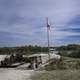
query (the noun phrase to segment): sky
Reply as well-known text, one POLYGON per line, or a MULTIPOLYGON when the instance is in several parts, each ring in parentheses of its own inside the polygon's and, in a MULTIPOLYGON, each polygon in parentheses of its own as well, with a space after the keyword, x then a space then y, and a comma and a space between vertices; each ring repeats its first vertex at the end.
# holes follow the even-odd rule
POLYGON ((0 47, 10 47, 15 46, 30 45, 34 45, 47 46, 47 35, 46 18, 47 16, 49 21, 50 27, 50 46, 56 46, 70 44, 80 44, 80 0, 0 0, 0 47))

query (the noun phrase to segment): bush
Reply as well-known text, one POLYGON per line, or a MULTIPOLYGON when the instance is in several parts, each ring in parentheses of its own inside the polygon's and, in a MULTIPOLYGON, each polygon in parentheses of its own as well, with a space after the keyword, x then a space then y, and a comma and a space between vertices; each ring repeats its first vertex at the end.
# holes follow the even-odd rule
POLYGON ((80 60, 76 60, 76 59, 73 60, 69 58, 61 57, 61 59, 59 60, 53 60, 49 63, 51 64, 46 65, 45 68, 47 70, 59 70, 72 69, 80 69, 80 60))
POLYGON ((47 70, 51 70, 62 69, 66 69, 65 63, 63 63, 64 58, 62 56, 60 60, 54 60, 54 59, 49 63, 51 64, 46 65, 45 68, 47 70))

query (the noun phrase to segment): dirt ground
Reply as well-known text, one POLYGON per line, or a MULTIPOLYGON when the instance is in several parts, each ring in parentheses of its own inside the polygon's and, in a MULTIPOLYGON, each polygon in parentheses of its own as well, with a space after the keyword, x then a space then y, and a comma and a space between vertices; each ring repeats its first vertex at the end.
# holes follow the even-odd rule
POLYGON ((1 68, 0 71, 0 80, 31 80, 30 77, 34 72, 33 70, 26 70, 14 69, 5 69, 1 68))

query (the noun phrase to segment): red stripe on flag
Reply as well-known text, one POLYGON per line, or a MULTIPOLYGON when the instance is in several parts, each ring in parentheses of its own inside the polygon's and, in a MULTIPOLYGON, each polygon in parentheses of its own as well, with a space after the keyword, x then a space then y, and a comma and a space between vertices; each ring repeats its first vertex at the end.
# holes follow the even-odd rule
POLYGON ((50 29, 50 24, 48 22, 48 18, 46 18, 47 22, 47 27, 49 31, 50 29))

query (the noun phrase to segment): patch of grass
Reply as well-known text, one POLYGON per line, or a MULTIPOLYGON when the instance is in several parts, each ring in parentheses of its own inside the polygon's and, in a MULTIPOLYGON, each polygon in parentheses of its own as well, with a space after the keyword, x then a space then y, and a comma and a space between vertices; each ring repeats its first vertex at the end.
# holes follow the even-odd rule
POLYGON ((45 70, 47 71, 43 71, 41 72, 42 71, 38 71, 31 77, 32 79, 33 80, 80 80, 80 59, 71 58, 65 57, 61 57, 61 59, 59 60, 51 60, 49 64, 45 66, 45 70))
POLYGON ((51 62, 47 65, 45 66, 45 70, 49 70, 47 71, 52 70, 59 70, 72 69, 80 69, 80 59, 71 58, 65 57, 61 57, 61 59, 59 60, 51 60, 51 62))
POLYGON ((30 78, 33 80, 80 80, 80 70, 55 70, 53 71, 44 71, 43 73, 37 72, 36 71, 35 75, 34 75, 30 78))

